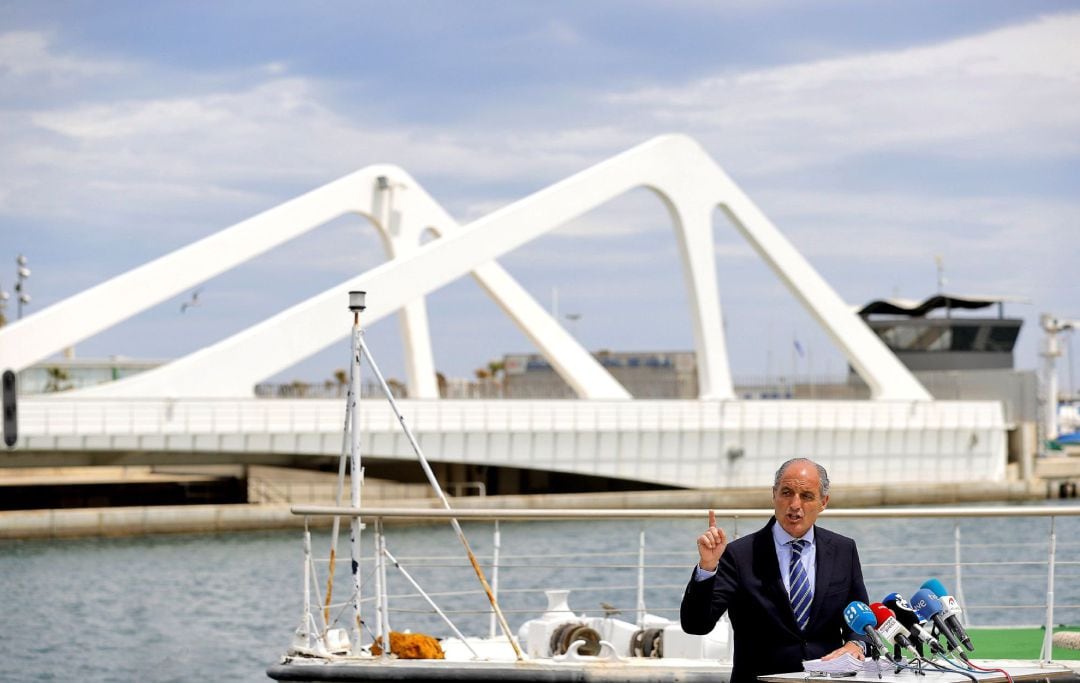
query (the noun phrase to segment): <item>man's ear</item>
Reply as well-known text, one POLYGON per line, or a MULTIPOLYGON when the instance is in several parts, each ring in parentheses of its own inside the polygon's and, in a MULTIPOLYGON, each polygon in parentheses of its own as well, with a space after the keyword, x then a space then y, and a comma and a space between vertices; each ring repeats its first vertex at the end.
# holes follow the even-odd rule
POLYGON ((827 495, 822 498, 822 507, 823 511, 826 508, 829 501, 829 496, 827 495))

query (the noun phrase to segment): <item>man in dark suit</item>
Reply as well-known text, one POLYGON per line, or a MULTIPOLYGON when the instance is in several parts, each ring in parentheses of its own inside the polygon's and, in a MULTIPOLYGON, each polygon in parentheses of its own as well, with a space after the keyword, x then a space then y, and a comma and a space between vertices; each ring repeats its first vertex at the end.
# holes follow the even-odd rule
POLYGON ((819 658, 832 659, 846 652, 863 659, 863 639, 846 628, 842 610, 851 601, 869 602, 854 540, 815 526, 815 521, 828 502, 828 475, 823 467, 801 457, 783 463, 775 475, 773 490, 774 516, 761 530, 729 543, 723 530, 716 527, 714 511, 709 511, 709 528, 696 540, 700 559, 681 602, 681 625, 688 634, 707 634, 726 610, 730 615, 735 637, 732 683, 750 683, 761 675, 802 671, 802 661, 819 658))

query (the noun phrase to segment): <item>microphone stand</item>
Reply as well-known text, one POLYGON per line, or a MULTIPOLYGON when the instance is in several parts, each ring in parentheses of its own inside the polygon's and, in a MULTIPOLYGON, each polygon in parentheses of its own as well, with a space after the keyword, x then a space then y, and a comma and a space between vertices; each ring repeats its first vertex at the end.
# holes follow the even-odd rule
POLYGON ((868 639, 867 643, 869 655, 874 662, 878 677, 880 679, 882 678, 881 669, 878 665, 878 661, 881 655, 879 649, 872 639, 868 639))

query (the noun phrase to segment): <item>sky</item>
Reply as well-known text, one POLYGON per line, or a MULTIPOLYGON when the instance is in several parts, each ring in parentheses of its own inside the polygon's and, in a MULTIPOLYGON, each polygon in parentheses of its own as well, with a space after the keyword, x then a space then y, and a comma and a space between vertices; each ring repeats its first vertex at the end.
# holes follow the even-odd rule
MULTIPOLYGON (((850 305, 885 297, 921 299, 938 292, 938 259, 948 293, 1023 297, 1005 311, 1026 321, 1015 353, 1018 368, 1037 367, 1040 312, 1080 319, 1076 266, 1080 250, 1080 8, 1069 2, 970 0, 704 2, 699 0, 556 2, 115 2, 0 2, 0 288, 11 292, 18 253, 30 260, 28 314, 372 163, 400 164, 461 223, 473 220, 657 135, 678 132, 695 138, 850 305)), ((655 196, 638 189, 506 255, 499 262, 545 306, 553 306, 587 348, 633 351, 692 349, 690 315, 671 223, 655 196)), ((197 305, 180 312, 188 291, 76 345, 81 357, 176 358, 195 351, 381 263, 386 259, 374 228, 360 217, 346 215, 201 285, 197 305)), ((719 212, 714 217, 718 283, 733 375, 738 379, 768 375, 843 375, 846 361, 719 212)), ((448 376, 467 376, 505 353, 533 351, 529 342, 468 277, 427 297, 437 368, 448 376)), ((344 340, 270 379, 323 381, 348 363, 348 345, 344 340)), ((370 326, 368 342, 387 376, 404 377, 398 322, 389 318, 370 326)), ((1064 359, 1062 388, 1075 391, 1080 364, 1064 359)))

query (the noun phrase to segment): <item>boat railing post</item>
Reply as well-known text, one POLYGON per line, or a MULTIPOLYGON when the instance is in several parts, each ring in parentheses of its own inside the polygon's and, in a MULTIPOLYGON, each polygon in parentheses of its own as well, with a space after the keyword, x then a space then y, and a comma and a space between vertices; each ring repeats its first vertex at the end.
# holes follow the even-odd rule
POLYGON ((304 639, 304 646, 309 649, 311 645, 310 632, 310 615, 311 609, 310 590, 311 576, 310 572, 311 562, 311 553, 309 523, 309 517, 305 516, 304 523, 304 552, 303 575, 304 586, 303 591, 303 618, 301 623, 304 639))
MULTIPOLYGON (((494 520, 493 540, 492 563, 492 577, 491 582, 492 592, 496 599, 498 598, 499 574, 500 548, 500 531, 499 520, 494 520)), ((489 638, 495 638, 496 634, 496 614, 493 606, 490 611, 489 628, 489 638)))
POLYGON ((639 533, 639 543, 637 575, 637 624, 639 628, 644 628, 646 607, 645 604, 645 530, 643 527, 639 533))
POLYGON ((387 583, 385 546, 385 529, 382 517, 375 519, 375 553, 376 563, 375 568, 377 627, 382 645, 382 658, 387 659, 391 653, 391 641, 390 636, 388 587, 387 583))
MULTIPOLYGON (((352 364, 350 363, 346 401, 346 407, 339 460, 338 476, 336 484, 335 505, 341 507, 342 503, 346 470, 346 464, 349 456, 348 451, 350 440, 350 411, 352 384, 352 364)), ((327 580, 327 585, 323 615, 324 621, 329 623, 329 610, 332 597, 335 574, 337 546, 340 532, 340 516, 334 515, 332 525, 331 540, 327 580)))
MULTIPOLYGON (((308 522, 310 518, 305 517, 303 520, 303 621, 307 626, 308 616, 311 612, 311 533, 308 529, 308 522)), ((304 628, 307 639, 307 643, 310 648, 311 645, 311 634, 307 632, 308 628, 304 628)))
MULTIPOLYGON (((962 604, 966 604, 963 588, 962 579, 961 540, 960 518, 956 518, 954 525, 954 566, 956 598, 962 604)), ((970 617, 965 615, 965 613, 961 613, 958 618, 965 627, 970 627, 972 624, 970 617)))
MULTIPOLYGON (((382 615, 382 629, 387 635, 387 643, 389 643, 391 628, 389 618, 389 591, 386 568, 386 540, 383 520, 380 518, 378 522, 380 532, 379 539, 378 555, 380 560, 379 572, 381 576, 382 594, 381 596, 383 608, 382 615)), ((388 646, 386 652, 390 652, 388 646)))
MULTIPOLYGON (((312 551, 311 536, 307 520, 305 519, 304 547, 306 563, 305 576, 306 591, 314 590, 314 604, 319 605, 322 601, 318 584, 318 576, 312 551)), ((309 614, 312 626, 317 635, 317 640, 324 641, 328 626, 328 620, 324 616, 321 610, 311 608, 311 599, 305 598, 305 611, 309 614), (317 613, 319 617, 318 621, 315 616, 317 613)))
POLYGON ((1052 645, 1054 614, 1054 594, 1056 547, 1056 532, 1055 527, 1056 517, 1051 514, 1050 521, 1049 552, 1048 559, 1048 581, 1046 611, 1046 623, 1040 659, 1045 663, 1052 659, 1052 645))
POLYGON ((384 620, 384 587, 381 569, 383 558, 380 551, 382 537, 381 518, 376 518, 374 522, 374 529, 375 569, 374 573, 375 587, 375 602, 376 620, 375 637, 379 642, 382 650, 381 656, 384 660, 388 657, 390 647, 389 633, 383 630, 384 620))

